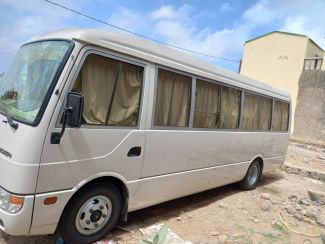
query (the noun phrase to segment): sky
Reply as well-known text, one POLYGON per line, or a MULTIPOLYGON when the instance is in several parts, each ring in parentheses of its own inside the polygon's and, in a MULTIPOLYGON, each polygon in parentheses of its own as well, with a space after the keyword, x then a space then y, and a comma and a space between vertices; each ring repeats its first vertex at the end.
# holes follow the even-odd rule
MULTIPOLYGON (((137 33, 169 44, 215 56, 239 61, 242 57, 245 41, 272 31, 278 30, 307 35, 325 49, 325 29, 323 25, 325 21, 325 0, 315 0, 311 1, 303 0, 206 0, 181 1, 175 0, 121 0, 117 1, 111 0, 51 0, 67 7, 137 33)), ((79 27, 108 29, 113 31, 117 30, 104 24, 89 19, 53 5, 43 0, 0 0, 0 74, 6 70, 20 46, 34 36, 61 29, 79 27)), ((239 62, 226 61, 190 53, 191 55, 227 69, 238 72, 239 62)))

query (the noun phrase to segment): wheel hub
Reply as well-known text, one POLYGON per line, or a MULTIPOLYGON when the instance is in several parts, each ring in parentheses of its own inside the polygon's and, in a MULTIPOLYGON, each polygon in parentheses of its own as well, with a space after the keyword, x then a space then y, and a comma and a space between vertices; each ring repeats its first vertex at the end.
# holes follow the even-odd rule
POLYGON ((109 198, 105 196, 94 196, 86 201, 80 208, 77 214, 75 224, 77 229, 81 234, 86 235, 90 235, 95 233, 101 230, 105 226, 109 219, 111 215, 112 211, 112 204, 109 198))
POLYGON ((250 185, 254 185, 255 183, 258 179, 258 175, 260 173, 258 173, 259 171, 257 166, 255 165, 254 165, 249 169, 248 174, 248 182, 250 185))
POLYGON ((91 222, 95 222, 99 221, 102 216, 102 211, 98 210, 97 210, 93 212, 90 217, 91 222))

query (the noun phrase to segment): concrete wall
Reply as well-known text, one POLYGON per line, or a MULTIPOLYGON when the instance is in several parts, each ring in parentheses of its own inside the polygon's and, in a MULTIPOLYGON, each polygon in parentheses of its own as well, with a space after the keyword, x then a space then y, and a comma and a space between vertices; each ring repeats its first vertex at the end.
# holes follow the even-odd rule
POLYGON ((301 75, 299 82, 299 89, 298 94, 297 105, 295 113, 295 124, 293 136, 302 138, 321 141, 325 142, 325 71, 304 71, 301 75))

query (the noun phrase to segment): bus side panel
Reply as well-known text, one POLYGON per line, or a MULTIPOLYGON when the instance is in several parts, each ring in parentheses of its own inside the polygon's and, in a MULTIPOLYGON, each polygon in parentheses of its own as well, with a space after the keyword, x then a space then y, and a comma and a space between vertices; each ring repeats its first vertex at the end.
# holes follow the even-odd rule
POLYGON ((146 132, 146 147, 142 172, 137 193, 135 195, 135 199, 130 199, 130 210, 148 206, 183 196, 206 190, 210 188, 216 187, 239 181, 244 177, 251 162, 256 156, 261 156, 265 163, 265 172, 281 166, 285 158, 289 137, 287 133, 257 132, 195 131, 151 130, 146 132))
POLYGON ((231 164, 241 162, 252 161, 258 154, 264 159, 274 157, 284 156, 286 153, 289 137, 287 133, 260 132, 220 131, 191 131, 185 130, 181 131, 171 130, 150 130, 146 132, 146 147, 143 168, 141 174, 141 178, 145 178, 154 176, 174 173, 203 168, 231 164))
POLYGON ((281 167, 283 164, 286 158, 286 156, 279 156, 281 157, 276 157, 272 158, 264 159, 264 163, 263 172, 264 173, 268 172, 281 167))
POLYGON ((47 143, 44 150, 37 187, 37 193, 42 193, 65 190, 74 188, 80 184, 84 184, 88 179, 108 175, 118 175, 122 177, 127 181, 133 181, 139 179, 143 157, 143 153, 135 157, 129 157, 128 153, 132 147, 140 147, 144 149, 145 131, 124 129, 91 129, 82 128, 78 129, 67 129, 66 132, 59 145, 55 145, 47 143))
POLYGON ((216 187, 232 183, 241 180, 244 176, 251 162, 244 162, 230 165, 212 167, 208 168, 159 176, 139 180, 138 191, 133 200, 130 198, 129 211, 131 211, 181 197, 216 187))

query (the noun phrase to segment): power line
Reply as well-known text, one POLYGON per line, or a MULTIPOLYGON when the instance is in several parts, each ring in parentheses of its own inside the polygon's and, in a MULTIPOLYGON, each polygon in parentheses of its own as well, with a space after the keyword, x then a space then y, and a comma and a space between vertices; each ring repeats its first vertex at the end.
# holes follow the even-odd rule
POLYGON ((197 54, 208 57, 225 61, 233 62, 237 62, 240 63, 240 61, 238 60, 231 59, 219 57, 212 55, 192 50, 184 48, 174 45, 163 42, 152 38, 126 29, 109 23, 91 16, 75 10, 62 5, 55 2, 53 2, 49 0, 44 0, 49 3, 57 6, 64 9, 82 16, 101 23, 120 30, 143 38, 146 39, 171 47, 185 51, 197 54))
POLYGON ((0 53, 13 56, 16 54, 5 51, 0 50, 0 53))

